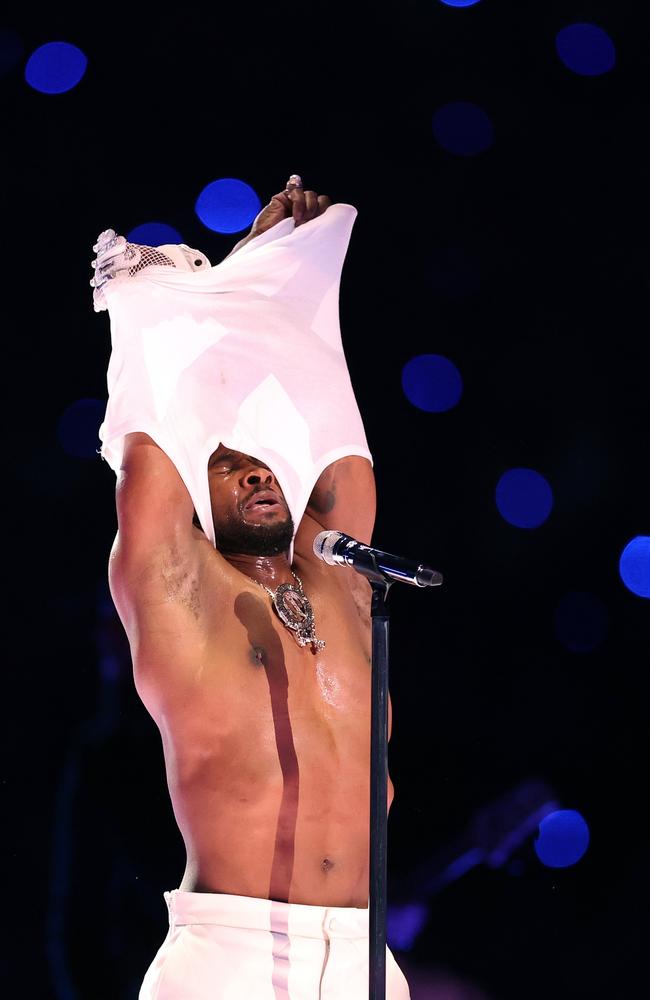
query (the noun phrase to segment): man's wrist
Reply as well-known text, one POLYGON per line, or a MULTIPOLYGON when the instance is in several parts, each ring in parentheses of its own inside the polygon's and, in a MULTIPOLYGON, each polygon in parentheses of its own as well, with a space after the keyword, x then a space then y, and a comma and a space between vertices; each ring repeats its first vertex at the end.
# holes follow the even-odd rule
POLYGON ((259 234, 254 234, 252 231, 244 237, 235 245, 227 256, 228 257, 236 252, 253 239, 259 234))

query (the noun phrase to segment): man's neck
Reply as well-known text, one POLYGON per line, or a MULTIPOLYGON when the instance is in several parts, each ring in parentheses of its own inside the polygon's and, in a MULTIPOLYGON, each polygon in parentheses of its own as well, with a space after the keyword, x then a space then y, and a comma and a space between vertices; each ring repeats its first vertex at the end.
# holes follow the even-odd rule
POLYGON ((281 583, 294 582, 287 552, 272 556, 267 556, 231 553, 222 553, 230 565, 250 578, 272 590, 276 589, 281 583))

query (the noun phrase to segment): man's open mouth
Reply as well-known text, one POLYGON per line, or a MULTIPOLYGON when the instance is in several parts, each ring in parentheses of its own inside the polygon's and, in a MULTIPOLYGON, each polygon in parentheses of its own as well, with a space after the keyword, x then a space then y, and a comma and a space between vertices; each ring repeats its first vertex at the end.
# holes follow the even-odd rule
POLYGON ((261 508, 267 510, 280 505, 280 499, 272 490, 257 491, 246 503, 244 509, 247 510, 261 508))

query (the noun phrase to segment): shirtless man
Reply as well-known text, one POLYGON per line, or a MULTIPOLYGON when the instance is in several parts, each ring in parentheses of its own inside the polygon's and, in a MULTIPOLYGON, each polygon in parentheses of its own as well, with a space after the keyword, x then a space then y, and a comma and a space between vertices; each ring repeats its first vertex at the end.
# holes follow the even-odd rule
MULTIPOLYGON (((146 433, 128 433, 116 494, 119 530, 110 556, 109 576, 112 595, 130 642, 137 691, 160 730, 173 810, 186 847, 187 863, 179 889, 165 894, 170 910, 170 933, 145 978, 140 998, 248 997, 301 999, 368 996, 367 915, 369 888, 370 666, 370 585, 352 569, 330 568, 313 554, 313 538, 324 529, 337 529, 370 544, 375 515, 375 485, 371 462, 355 455, 338 460, 321 474, 297 531, 274 472, 255 457, 218 446, 207 467, 217 549, 197 525, 192 500, 173 463, 146 433), (301 586, 313 610, 316 640, 302 646, 276 613, 272 596, 282 584, 301 586), (206 904, 224 904, 217 919, 207 915, 206 904)), ((281 217, 302 211, 303 222, 319 213, 319 202, 299 190, 286 197, 281 217)), ((388 951, 387 997, 408 998, 407 982, 388 951)))

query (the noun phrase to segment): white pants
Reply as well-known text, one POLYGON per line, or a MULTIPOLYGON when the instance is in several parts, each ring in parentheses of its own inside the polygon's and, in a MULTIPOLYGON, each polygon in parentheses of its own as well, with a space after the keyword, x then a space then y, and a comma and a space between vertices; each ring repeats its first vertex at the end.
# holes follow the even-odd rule
MULTIPOLYGON (((175 889, 164 893, 169 912, 169 932, 146 974, 139 995, 139 1000, 322 1000, 368 1000, 368 910, 348 907, 329 907, 279 902, 237 895, 186 892, 175 889)), ((391 952, 386 949, 386 1000, 410 1000, 408 985, 391 952)))

